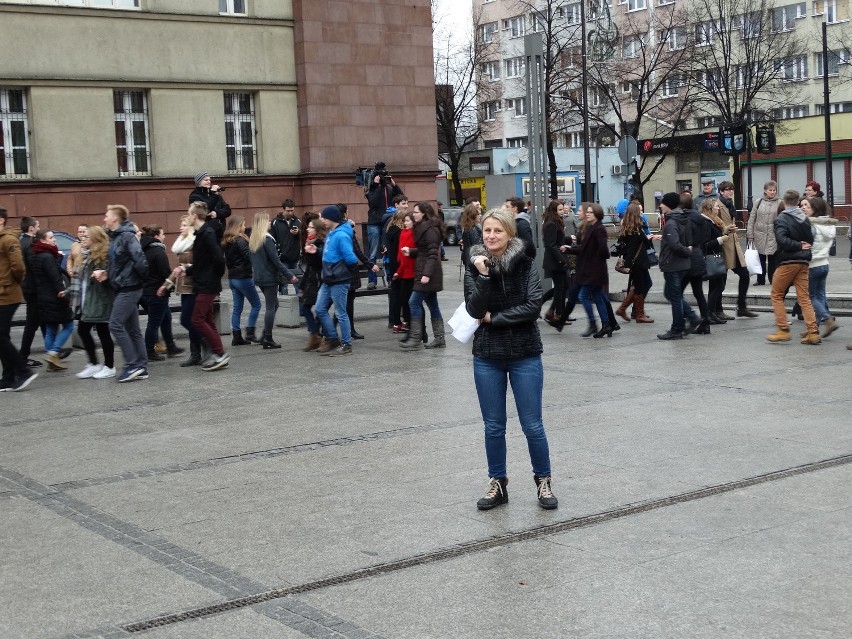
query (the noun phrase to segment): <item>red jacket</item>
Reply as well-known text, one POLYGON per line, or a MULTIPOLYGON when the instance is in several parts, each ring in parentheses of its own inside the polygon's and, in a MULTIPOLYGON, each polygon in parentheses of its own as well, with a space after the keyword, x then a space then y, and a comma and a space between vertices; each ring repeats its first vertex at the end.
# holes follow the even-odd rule
POLYGON ((402 229, 399 239, 399 248, 397 258, 399 265, 397 273, 401 279, 413 279, 415 275, 415 258, 403 255, 402 247, 416 248, 413 229, 402 229))

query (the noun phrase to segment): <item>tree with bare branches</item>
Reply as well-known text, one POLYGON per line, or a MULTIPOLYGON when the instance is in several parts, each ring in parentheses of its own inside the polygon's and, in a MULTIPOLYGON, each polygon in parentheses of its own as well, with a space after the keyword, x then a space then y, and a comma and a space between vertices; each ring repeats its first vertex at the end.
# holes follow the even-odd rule
MULTIPOLYGON (((770 0, 691 0, 690 20, 691 24, 690 40, 692 54, 690 79, 694 93, 696 115, 719 119, 726 124, 749 124, 757 122, 779 122, 790 115, 784 111, 798 105, 797 95, 801 93, 800 83, 807 80, 807 62, 810 48, 797 25, 797 5, 781 6, 770 0)), ((738 207, 743 205, 739 156, 734 155, 734 180, 738 207)))
POLYGON ((461 203, 463 199, 460 172, 461 161, 464 153, 477 147, 479 140, 487 134, 489 126, 488 119, 481 117, 483 106, 499 98, 499 83, 488 82, 480 73, 483 66, 493 55, 493 45, 480 36, 481 12, 474 12, 473 32, 459 34, 459 29, 451 33, 437 34, 434 56, 436 87, 436 111, 439 152, 439 159, 448 166, 452 176, 452 188, 456 202, 461 203))

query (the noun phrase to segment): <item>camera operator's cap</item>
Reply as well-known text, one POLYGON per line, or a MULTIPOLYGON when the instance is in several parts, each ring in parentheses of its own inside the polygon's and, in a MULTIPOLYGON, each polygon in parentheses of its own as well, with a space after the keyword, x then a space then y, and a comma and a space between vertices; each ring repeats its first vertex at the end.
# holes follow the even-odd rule
POLYGON ((677 209, 680 205, 680 196, 674 192, 670 192, 665 194, 661 200, 661 204, 666 206, 670 209, 677 209))
POLYGON ((198 173, 197 173, 194 178, 196 186, 200 186, 201 182, 206 178, 211 176, 208 172, 203 171, 198 173))
POLYGON ((386 167, 386 163, 382 161, 377 161, 375 164, 375 169, 380 170, 384 170, 386 167))
POLYGON ((331 205, 327 206, 322 210, 321 217, 335 223, 339 224, 343 223, 343 216, 340 210, 337 206, 331 205))

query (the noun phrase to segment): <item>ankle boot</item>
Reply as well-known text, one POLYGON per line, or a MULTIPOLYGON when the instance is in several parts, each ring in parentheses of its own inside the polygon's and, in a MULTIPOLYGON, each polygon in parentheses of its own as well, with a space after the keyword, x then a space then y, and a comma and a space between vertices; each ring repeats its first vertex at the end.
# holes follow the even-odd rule
POLYGON ((257 338, 256 333, 256 327, 246 327, 246 335, 245 339, 249 342, 254 343, 260 343, 261 340, 257 338))
POLYGON ((424 326, 424 316, 420 316, 418 317, 412 317, 410 327, 409 333, 405 341, 401 342, 399 346, 404 349, 408 349, 412 350, 421 348, 424 326))
POLYGON ((711 334, 710 328, 711 320, 704 318, 700 323, 696 329, 692 331, 695 334, 702 334, 707 335, 711 334))
POLYGON ((488 488, 484 496, 477 501, 477 508, 480 510, 489 510, 499 505, 508 503, 508 492, 507 490, 508 478, 503 477, 501 478, 490 478, 488 488))
POLYGON ((613 331, 613 327, 607 323, 603 323, 600 330, 595 332, 592 336, 594 338, 602 338, 605 336, 612 337, 613 331))
POLYGON ((241 329, 237 329, 232 331, 232 346, 247 345, 251 343, 245 340, 242 335, 241 329))
POLYGON ((718 315, 714 313, 709 313, 707 320, 710 324, 719 325, 725 324, 726 320, 721 319, 718 315))
POLYGON ((537 487, 537 494, 539 503, 542 508, 548 510, 558 508, 558 501, 552 491, 551 481, 551 477, 549 476, 544 477, 534 476, 534 480, 537 487))
POLYGON ((594 335, 598 331, 598 327, 596 322, 592 321, 589 324, 585 332, 580 335, 583 337, 589 337, 594 335))
POLYGON ((190 354, 189 358, 180 363, 179 366, 182 367, 198 366, 202 363, 201 356, 201 352, 200 343, 190 341, 190 354))
POLYGON ((636 323, 652 323, 655 321, 653 319, 646 315, 644 307, 645 300, 645 296, 641 295, 636 295, 634 301, 634 308, 636 312, 636 323))
POLYGON ((321 337, 315 333, 310 334, 305 346, 302 350, 305 352, 309 352, 314 351, 320 346, 321 342, 321 337))
MULTIPOLYGON (((622 318, 624 321, 629 323, 630 319, 626 313, 627 308, 636 300, 635 290, 631 288, 619 307, 615 312, 618 316, 622 318)), ((637 315, 638 318, 638 312, 637 315)))
POLYGON ((151 350, 147 350, 147 358, 149 362, 154 361, 164 361, 166 358, 154 349, 149 349, 151 350))
POLYGON ((273 341, 271 333, 264 333, 260 341, 263 349, 276 349, 281 348, 281 345, 273 341))
POLYGON ((438 319, 432 318, 431 323, 434 336, 432 341, 423 346, 428 349, 443 348, 446 346, 445 339, 445 331, 443 319, 438 319))
POLYGON ((738 305, 736 313, 736 317, 754 318, 758 317, 758 314, 748 309, 746 304, 738 305))
POLYGON ((167 345, 167 354, 168 358, 172 358, 184 353, 185 349, 177 346, 174 342, 173 344, 167 345))
POLYGON ((716 312, 716 316, 720 319, 726 321, 731 321, 736 319, 736 316, 727 315, 724 311, 725 310, 720 310, 716 312))

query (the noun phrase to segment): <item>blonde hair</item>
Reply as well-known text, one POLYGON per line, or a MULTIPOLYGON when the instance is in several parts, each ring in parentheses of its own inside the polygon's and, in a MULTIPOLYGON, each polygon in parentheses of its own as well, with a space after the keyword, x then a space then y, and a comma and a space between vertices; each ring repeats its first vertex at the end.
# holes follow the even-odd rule
POLYGON ((269 215, 266 211, 255 213, 252 231, 249 241, 249 247, 251 252, 257 252, 263 245, 265 241, 265 237, 270 227, 269 215))
POLYGON ((501 208, 493 208, 495 209, 488 210, 482 217, 481 223, 484 230, 486 221, 491 218, 494 218, 500 224, 511 238, 517 237, 517 229, 515 220, 513 214, 501 208))
POLYGON ((721 202, 716 198, 707 198, 702 201, 700 208, 700 212, 712 220, 715 225, 721 229, 724 229, 724 224, 719 216, 716 212, 714 207, 721 202))
POLYGON ((108 259, 109 246, 110 242, 109 237, 103 227, 94 225, 87 226, 90 241, 89 256, 89 260, 93 263, 101 265, 107 263, 108 259))
POLYGON ((107 211, 111 211, 115 212, 122 221, 126 221, 130 215, 129 209, 125 206, 120 204, 107 204, 107 211))

